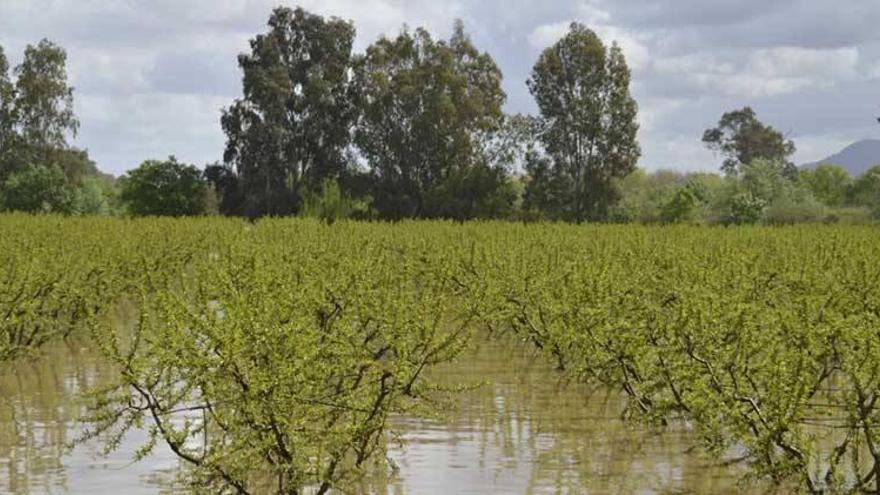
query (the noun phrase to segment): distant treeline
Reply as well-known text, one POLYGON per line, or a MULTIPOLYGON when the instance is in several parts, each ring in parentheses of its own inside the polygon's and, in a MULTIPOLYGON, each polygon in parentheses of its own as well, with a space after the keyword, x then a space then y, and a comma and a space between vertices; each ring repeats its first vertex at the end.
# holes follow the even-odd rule
POLYGON ((779 223, 806 221, 867 221, 880 217, 880 167, 853 180, 844 169, 829 165, 801 172, 789 161, 795 144, 759 119, 749 107, 723 114, 717 126, 704 132, 703 142, 723 157, 722 174, 647 173, 638 169, 637 105, 630 93, 630 73, 621 49, 614 43, 608 46, 588 27, 573 22, 564 37, 541 53, 526 84, 540 109, 538 115, 507 115, 501 72, 491 55, 478 49, 458 21, 449 40, 435 39, 427 30, 403 28, 395 38, 380 37, 362 53, 353 53, 354 24, 337 18, 325 18, 300 9, 276 8, 269 17, 268 30, 250 40, 250 51, 239 56, 244 94, 223 110, 221 125, 227 139, 222 161, 199 168, 174 160, 148 160, 116 181, 100 174, 85 152, 67 144, 80 125, 73 112, 73 89, 67 84, 65 50, 45 40, 27 48, 13 80, 0 46, 0 209, 85 214, 182 215, 219 214, 251 217, 295 215, 390 220, 417 218, 646 222, 779 223))

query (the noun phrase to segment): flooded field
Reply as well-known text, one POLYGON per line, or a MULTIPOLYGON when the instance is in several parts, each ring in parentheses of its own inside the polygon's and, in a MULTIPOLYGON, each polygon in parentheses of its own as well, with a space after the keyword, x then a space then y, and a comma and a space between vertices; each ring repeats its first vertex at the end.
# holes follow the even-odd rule
MULTIPOLYGON (((735 493, 737 476, 731 468, 721 467, 692 449, 694 442, 689 432, 672 428, 660 434, 620 420, 622 402, 618 395, 567 382, 529 347, 505 338, 480 338, 453 364, 440 367, 431 376, 439 385, 474 385, 459 396, 443 418, 396 417, 395 424, 402 432, 403 444, 390 447, 390 455, 400 470, 393 480, 368 480, 361 489, 366 492, 402 494, 491 493, 735 493)), ((39 359, 20 361, 3 369, 0 391, 0 491, 11 493, 124 493, 128 495, 182 492, 173 482, 178 460, 160 445, 151 456, 137 463, 132 458, 147 436, 134 433, 127 436, 119 449, 104 457, 101 446, 93 442, 66 449, 85 427, 75 421, 83 405, 77 398, 81 391, 100 384, 112 371, 99 355, 77 341, 53 343, 39 359)))

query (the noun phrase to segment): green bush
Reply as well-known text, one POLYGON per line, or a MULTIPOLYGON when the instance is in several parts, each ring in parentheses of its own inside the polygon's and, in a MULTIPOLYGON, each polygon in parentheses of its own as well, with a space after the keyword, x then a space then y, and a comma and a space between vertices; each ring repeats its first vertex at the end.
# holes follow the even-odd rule
POLYGON ((763 219, 767 205, 765 200, 752 194, 751 192, 746 191, 736 194, 731 198, 728 222, 735 224, 753 224, 757 223, 763 219))
POLYGON ((200 170, 193 166, 178 162, 174 156, 165 161, 151 160, 145 161, 137 168, 130 171, 120 179, 121 191, 120 198, 126 205, 131 214, 141 216, 178 216, 199 215, 204 213, 206 185, 202 179, 200 170))
POLYGON ((796 202, 787 198, 773 203, 766 209, 764 216, 764 221, 769 224, 786 224, 805 223, 822 222, 827 218, 826 213, 826 208, 821 204, 815 201, 809 202, 796 202))
POLYGON ((825 223, 844 224, 848 225, 872 223, 874 220, 871 210, 866 207, 844 207, 842 208, 835 208, 829 210, 824 220, 825 223))
POLYGON ((348 218, 366 219, 372 217, 371 202, 369 198, 363 199, 350 198, 342 192, 337 181, 329 179, 323 182, 320 191, 314 193, 306 191, 302 193, 303 202, 300 214, 305 217, 316 218, 329 223, 348 218))
POLYGON ((22 171, 14 174, 6 180, 0 192, 0 202, 3 210, 30 212, 30 213, 51 212, 72 213, 75 196, 75 192, 68 184, 64 172, 57 166, 46 167, 32 166, 22 171))

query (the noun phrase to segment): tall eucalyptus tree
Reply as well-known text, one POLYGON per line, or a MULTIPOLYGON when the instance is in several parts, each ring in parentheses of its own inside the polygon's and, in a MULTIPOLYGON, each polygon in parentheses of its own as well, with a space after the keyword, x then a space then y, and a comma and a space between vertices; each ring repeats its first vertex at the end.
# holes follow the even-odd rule
POLYGON ((337 18, 326 18, 302 10, 279 7, 273 11, 268 22, 269 31, 250 40, 250 53, 240 55, 238 61, 243 74, 243 96, 224 111, 221 123, 227 138, 224 161, 236 168, 245 199, 244 212, 250 216, 295 214, 300 207, 302 190, 316 189, 325 179, 339 177, 345 170, 355 108, 350 93, 352 49, 355 32, 353 24, 337 18))
POLYGON ((535 152, 531 154, 526 167, 530 177, 526 193, 526 207, 544 212, 551 217, 574 221, 601 220, 607 217, 609 208, 618 197, 613 186, 614 180, 634 171, 641 151, 636 139, 638 127, 636 102, 629 93, 630 73, 621 49, 615 43, 608 49, 596 34, 582 24, 572 23, 567 34, 555 44, 543 51, 533 69, 528 85, 540 109, 538 139, 545 156, 535 152))

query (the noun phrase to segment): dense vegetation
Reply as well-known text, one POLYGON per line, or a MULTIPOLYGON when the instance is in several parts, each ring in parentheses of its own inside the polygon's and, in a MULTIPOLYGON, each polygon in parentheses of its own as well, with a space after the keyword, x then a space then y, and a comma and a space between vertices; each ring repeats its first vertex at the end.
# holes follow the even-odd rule
POLYGON ((474 312, 464 300, 482 301, 455 282, 455 270, 441 261, 447 252, 430 248, 420 236, 399 236, 391 229, 361 239, 359 226, 350 223, 330 229, 313 222, 287 223, 262 222, 257 228, 235 221, 135 221, 7 216, 0 221, 0 291, 0 355, 4 360, 33 351, 46 341, 75 333, 89 338, 118 367, 118 382, 92 393, 93 408, 85 438, 100 436, 111 449, 129 428, 146 423, 152 439, 138 455, 145 455, 161 441, 189 465, 188 477, 194 485, 208 491, 299 493, 308 485, 320 493, 355 481, 369 463, 382 462, 387 416, 416 408, 430 410, 431 389, 421 378, 426 368, 455 356, 468 339, 474 312), (122 308, 133 312, 128 326, 114 327, 112 314, 122 308))
POLYGON ((89 435, 100 435, 111 449, 125 429, 144 424, 152 434, 143 454, 162 441, 185 461, 189 481, 215 491, 296 493, 348 486, 370 469, 382 468, 388 415, 405 411, 431 412, 437 398, 424 373, 431 365, 453 359, 476 329, 513 333, 544 351, 563 373, 622 392, 629 400, 628 417, 658 426, 684 420, 698 433, 704 447, 722 459, 746 464, 752 478, 796 484, 813 493, 879 490, 880 473, 880 368, 877 330, 880 326, 880 237, 875 228, 851 226, 700 228, 696 227, 572 226, 545 224, 407 222, 399 224, 266 220, 253 224, 232 219, 176 220, 71 219, 9 215, 0 217, 0 331, 3 360, 31 352, 44 342, 73 333, 88 336, 118 367, 116 384, 93 392, 89 435), (118 308, 127 308, 129 325, 113 326, 118 308))
POLYGON ((70 146, 68 142, 69 137, 75 137, 80 124, 73 111, 73 88, 68 85, 66 69, 66 53, 62 48, 46 40, 26 48, 22 62, 14 68, 15 82, 9 76, 9 66, 4 50, 0 45, 0 210, 11 210, 35 212, 56 212, 70 214, 108 214, 114 211, 113 202, 112 179, 99 173, 87 152, 70 146))
POLYGON ((0 47, 0 210, 83 214, 276 216, 301 215, 332 221, 344 218, 399 220, 409 218, 543 220, 663 223, 720 223, 869 222, 880 217, 880 167, 852 179, 843 169, 827 164, 816 170, 798 170, 790 161, 796 144, 759 118, 750 106, 728 112, 701 136, 705 145, 722 156, 721 174, 676 174, 662 171, 649 174, 637 167, 639 156, 637 104, 630 93, 630 72, 620 47, 607 44, 586 26, 574 23, 561 39, 541 52, 526 83, 538 107, 537 115, 512 115, 504 112, 503 74, 490 54, 479 50, 458 21, 449 39, 438 39, 425 29, 403 28, 396 37, 379 37, 360 54, 353 51, 356 30, 352 22, 319 16, 300 9, 277 8, 270 14, 267 31, 255 36, 238 60, 242 75, 242 95, 223 110, 220 126, 227 137, 222 162, 206 165, 198 174, 196 165, 149 158, 117 180, 100 174, 85 152, 69 145, 80 125, 73 111, 73 89, 67 82, 65 50, 45 40, 26 48, 23 60, 12 72, 0 47))

